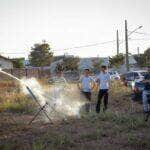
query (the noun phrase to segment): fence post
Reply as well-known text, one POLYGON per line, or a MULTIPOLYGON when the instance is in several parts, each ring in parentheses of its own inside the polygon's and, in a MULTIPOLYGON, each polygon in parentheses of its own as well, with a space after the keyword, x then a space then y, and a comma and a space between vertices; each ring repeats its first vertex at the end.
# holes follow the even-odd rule
POLYGON ((38 67, 38 78, 40 78, 40 69, 38 67))
POLYGON ((26 69, 25 67, 25 73, 26 79, 28 76, 27 67, 26 69))
POLYGON ((11 69, 11 75, 13 75, 13 69, 11 69))

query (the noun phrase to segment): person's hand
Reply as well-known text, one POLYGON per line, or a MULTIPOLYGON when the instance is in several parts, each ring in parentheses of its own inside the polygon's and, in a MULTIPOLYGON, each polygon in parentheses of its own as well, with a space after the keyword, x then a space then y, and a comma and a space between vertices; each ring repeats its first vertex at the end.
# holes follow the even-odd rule
POLYGON ((77 86, 81 91, 82 89, 80 85, 80 83, 78 83, 77 86))
POLYGON ((99 84, 95 84, 95 91, 98 91, 99 87, 99 84))

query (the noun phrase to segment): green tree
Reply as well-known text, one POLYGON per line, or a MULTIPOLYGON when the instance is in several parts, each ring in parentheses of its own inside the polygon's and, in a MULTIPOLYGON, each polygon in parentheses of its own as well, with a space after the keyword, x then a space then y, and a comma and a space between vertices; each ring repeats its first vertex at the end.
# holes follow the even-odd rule
POLYGON ((124 62, 125 58, 123 54, 121 54, 117 55, 112 57, 111 56, 109 60, 110 62, 110 67, 114 67, 118 68, 120 65, 124 64, 124 62))
POLYGON ((139 54, 141 55, 134 55, 135 60, 137 61, 137 65, 141 67, 145 66, 145 61, 144 54, 139 54))
POLYGON ((65 57, 63 61, 64 70, 68 71, 69 70, 73 71, 78 70, 79 62, 79 58, 77 57, 65 57))
POLYGON ((149 66, 150 64, 150 48, 149 48, 143 53, 145 54, 135 55, 134 56, 134 57, 138 64, 138 66, 142 67, 147 66, 149 66))
POLYGON ((144 52, 145 64, 146 66, 150 65, 150 48, 149 48, 144 52))
POLYGON ((24 66, 24 60, 26 59, 22 58, 15 58, 13 59, 12 60, 14 69, 15 68, 23 68, 24 66))
POLYGON ((93 64, 93 71, 95 72, 99 72, 100 70, 100 68, 103 62, 103 59, 101 58, 97 58, 99 59, 94 59, 92 60, 93 64))
POLYGON ((31 48, 32 51, 31 52, 29 56, 29 58, 31 65, 37 67, 44 66, 48 66, 50 65, 52 60, 53 54, 50 50, 50 47, 48 43, 44 42, 41 44, 35 44, 34 47, 31 48))

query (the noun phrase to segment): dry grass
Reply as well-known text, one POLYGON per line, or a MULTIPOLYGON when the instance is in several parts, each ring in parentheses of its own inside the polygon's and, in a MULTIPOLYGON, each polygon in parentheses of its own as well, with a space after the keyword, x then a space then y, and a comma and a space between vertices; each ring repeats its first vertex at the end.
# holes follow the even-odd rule
POLYGON ((31 112, 32 109, 31 109, 34 105, 30 97, 28 97, 21 92, 20 89, 19 84, 15 83, 16 82, 9 80, 11 81, 1 81, 0 84, 0 112, 7 112, 20 113, 27 112, 25 113, 31 112))
MULTIPOLYGON (((131 113, 131 103, 130 98, 131 90, 124 86, 119 82, 113 82, 111 86, 109 102, 109 110, 105 113, 101 112, 99 115, 94 112, 88 114, 83 112, 81 119, 69 119, 65 122, 57 123, 53 125, 46 124, 36 123, 31 126, 21 122, 17 124, 17 125, 8 120, 7 123, 1 119, 0 134, 1 134, 0 141, 0 149, 30 150, 30 149, 37 150, 61 149, 62 150, 72 149, 74 150, 79 149, 84 150, 90 150, 92 149, 97 150, 102 149, 109 150, 113 149, 138 150, 150 150, 150 142, 149 144, 150 137, 149 132, 150 134, 149 122, 145 123, 143 120, 142 111, 142 106, 138 104, 134 106, 136 111, 131 113)), ((20 93, 14 93, 9 95, 5 94, 1 97, 1 104, 5 104, 10 103, 12 104, 19 103, 23 105, 23 108, 29 105, 28 109, 30 107, 29 98, 20 93)), ((97 91, 93 91, 93 102, 96 102, 97 98, 97 91)), ((7 105, 2 105, 5 110, 8 110, 13 107, 7 105)), ((13 117, 19 118, 15 113, 13 117)), ((29 117, 24 117, 25 120, 29 117)), ((45 82, 41 82, 44 84, 45 82)))

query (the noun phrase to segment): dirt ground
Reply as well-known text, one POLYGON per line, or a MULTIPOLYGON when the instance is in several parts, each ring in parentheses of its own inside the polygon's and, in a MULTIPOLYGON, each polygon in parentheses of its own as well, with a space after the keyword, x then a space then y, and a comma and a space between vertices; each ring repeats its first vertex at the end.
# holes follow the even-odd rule
MULTIPOLYGON (((33 124, 29 125, 28 124, 31 119, 34 115, 28 114, 6 112, 0 113, 0 149, 13 150, 49 150, 53 149, 68 150, 102 150, 150 150, 150 118, 148 122, 144 121, 142 112, 142 108, 141 104, 135 103, 131 103, 131 99, 130 97, 131 91, 125 87, 119 86, 114 85, 110 92, 109 101, 109 108, 105 113, 101 111, 100 114, 96 114, 93 107, 90 113, 83 113, 80 118, 69 118, 66 120, 52 123, 44 123, 37 119, 33 124)), ((95 91, 93 94, 93 103, 97 102, 96 101, 97 94, 95 91)))

